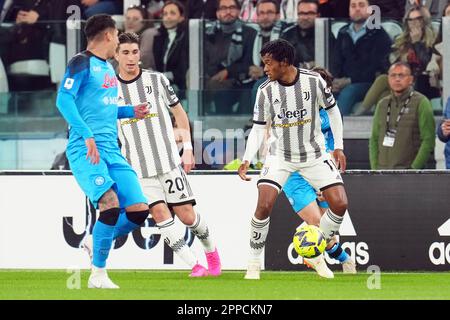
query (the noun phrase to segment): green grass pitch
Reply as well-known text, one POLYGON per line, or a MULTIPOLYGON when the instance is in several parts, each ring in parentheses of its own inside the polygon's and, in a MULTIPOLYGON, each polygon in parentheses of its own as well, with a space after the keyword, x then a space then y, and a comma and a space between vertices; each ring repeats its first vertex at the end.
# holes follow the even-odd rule
POLYGON ((336 271, 334 279, 322 279, 312 272, 262 272, 261 280, 243 280, 244 271, 225 271, 222 276, 192 279, 188 277, 188 271, 109 271, 110 278, 122 288, 118 290, 109 290, 87 289, 88 270, 82 270, 78 276, 65 271, 11 270, 0 270, 0 299, 85 299, 89 300, 100 299, 119 299, 190 300, 241 300, 248 299, 252 300, 341 299, 362 299, 366 300, 383 299, 450 299, 450 272, 444 273, 380 273, 381 288, 369 290, 367 284, 370 274, 345 275, 336 271), (67 283, 77 284, 79 278, 81 289, 67 289, 67 283))

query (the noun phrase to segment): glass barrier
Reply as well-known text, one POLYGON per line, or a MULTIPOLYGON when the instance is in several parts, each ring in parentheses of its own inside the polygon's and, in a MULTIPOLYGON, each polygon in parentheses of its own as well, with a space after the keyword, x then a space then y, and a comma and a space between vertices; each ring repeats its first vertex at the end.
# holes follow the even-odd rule
MULTIPOLYGON (((86 41, 82 32, 84 22, 76 30, 66 30, 66 22, 41 22, 31 27, 28 35, 29 43, 18 36, 17 25, 7 24, 0 25, 0 169, 48 169, 56 155, 64 151, 66 138, 66 124, 55 107, 56 91, 65 71, 68 58, 85 49, 86 41), (34 45, 38 50, 31 50, 34 45)), ((233 47, 234 55, 213 41, 217 25, 212 21, 198 21, 199 31, 198 45, 189 45, 189 54, 177 60, 187 64, 188 69, 182 85, 173 84, 174 88, 190 118, 197 127, 194 131, 196 142, 200 138, 199 148, 204 151, 214 141, 224 146, 222 153, 229 155, 227 160, 239 157, 239 152, 234 146, 232 152, 229 141, 242 141, 243 137, 239 135, 230 137, 225 136, 226 130, 243 130, 252 115, 257 86, 265 80, 257 50, 250 44, 245 42, 233 47), (217 75, 223 68, 222 62, 232 63, 246 58, 246 63, 238 63, 231 73, 226 75, 217 75), (217 138, 203 138, 219 134, 223 135, 217 138)), ((357 89, 365 93, 347 94, 354 100, 348 114, 362 116, 353 125, 357 129, 356 139, 368 139, 374 107, 383 95, 389 92, 386 76, 381 73, 357 89), (361 130, 364 123, 364 134, 361 130)), ((349 22, 341 20, 328 20, 325 38, 316 32, 308 47, 302 47, 302 42, 294 45, 298 51, 304 50, 314 57, 297 62, 300 67, 310 67, 316 64, 324 65, 333 72, 338 51, 336 47, 337 35, 349 22), (317 43, 316 39, 330 39, 330 43, 317 43), (329 54, 316 55, 318 48, 329 54), (323 61, 317 62, 318 56, 325 57, 323 61)), ((153 45, 152 49, 141 42, 141 50, 164 52, 154 39, 160 26, 160 21, 148 21, 145 25, 151 27, 137 31, 153 45)), ((381 25, 392 41, 403 32, 403 26, 398 22, 386 19, 381 25)), ((442 101, 439 88, 430 96, 421 86, 415 87, 430 98, 436 116, 442 115, 442 101)), ((280 24, 279 36, 288 37, 282 32, 292 30, 298 33, 297 23, 280 24)), ((246 34, 256 34, 259 30, 258 24, 242 24, 246 34)), ((152 68, 155 64, 155 57, 150 54, 150 60, 142 61, 142 68, 152 68)), ((430 77, 430 70, 424 70, 421 84, 427 84, 430 77)), ((120 29, 124 29, 127 22, 125 18, 120 22, 120 16, 114 16, 120 29)), ((219 168, 230 161, 215 160, 211 168, 219 168)), ((341 88, 336 93, 341 109, 343 92, 341 88)), ((432 21, 432 27, 435 32, 440 29, 440 21, 432 21)), ((347 120, 345 128, 347 135, 354 122, 347 120)), ((195 39, 193 29, 189 29, 189 40, 195 39)), ((338 79, 345 76, 335 71, 338 79)), ((438 74, 437 85, 442 82, 438 74)))

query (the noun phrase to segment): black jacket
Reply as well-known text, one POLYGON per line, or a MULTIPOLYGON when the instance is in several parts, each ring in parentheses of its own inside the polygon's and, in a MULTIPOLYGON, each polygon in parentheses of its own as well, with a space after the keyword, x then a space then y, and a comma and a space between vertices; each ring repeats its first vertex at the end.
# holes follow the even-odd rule
MULTIPOLYGON (((211 77, 225 68, 221 64, 227 56, 229 47, 231 43, 232 34, 225 35, 219 28, 214 34, 205 36, 204 59, 206 77, 211 77)), ((228 79, 234 79, 238 81, 246 80, 249 78, 248 74, 249 68, 253 63, 252 54, 253 56, 253 46, 257 32, 251 27, 244 25, 242 27, 242 40, 243 50, 242 57, 227 67, 228 75, 228 79)))
POLYGON ((315 29, 313 28, 306 30, 304 30, 305 34, 302 34, 299 25, 294 25, 284 30, 280 36, 280 38, 284 39, 291 43, 295 48, 295 57, 294 64, 299 67, 301 63, 313 61, 315 60, 315 29))
POLYGON ((170 48, 166 64, 164 64, 164 58, 168 45, 169 40, 167 31, 162 25, 160 28, 158 33, 154 38, 153 51, 155 62, 156 70, 160 72, 172 72, 174 76, 173 83, 177 85, 179 89, 183 90, 186 89, 186 75, 189 65, 189 60, 188 35, 186 27, 184 24, 180 24, 177 28, 175 40, 170 48))
POLYGON ((331 59, 331 71, 335 78, 347 77, 351 78, 352 83, 369 82, 374 82, 377 72, 381 73, 386 72, 388 65, 388 56, 391 50, 391 40, 389 36, 383 28, 379 29, 368 29, 366 34, 362 37, 354 44, 352 39, 348 32, 350 25, 349 23, 339 31, 337 39, 334 45, 333 52, 331 59))

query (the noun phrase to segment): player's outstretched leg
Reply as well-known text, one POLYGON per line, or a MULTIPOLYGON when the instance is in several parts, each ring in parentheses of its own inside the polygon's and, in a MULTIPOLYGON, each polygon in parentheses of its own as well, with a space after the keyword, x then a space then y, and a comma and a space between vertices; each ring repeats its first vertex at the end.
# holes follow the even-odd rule
POLYGON ((208 271, 209 275, 213 276, 217 276, 221 275, 221 263, 217 248, 211 237, 211 235, 208 227, 205 218, 196 212, 194 210, 192 204, 186 204, 184 205, 172 207, 178 218, 185 224, 200 241, 203 245, 208 265, 208 271))
POLYGON ((171 215, 170 211, 165 203, 160 203, 151 207, 151 213, 161 233, 162 237, 169 247, 192 269, 190 277, 203 277, 208 275, 208 270, 198 262, 197 258, 191 249, 186 243, 184 239, 184 232, 179 232, 175 226, 175 222, 171 215))
POLYGON ((146 220, 149 214, 149 209, 139 211, 128 211, 122 210, 119 216, 114 233, 114 239, 115 239, 121 236, 126 235, 143 224, 146 220))
MULTIPOLYGON (((116 225, 115 224, 113 239, 114 240, 121 236, 125 235, 131 232, 145 222, 149 214, 149 210, 138 211, 134 212, 128 212, 124 209, 121 209, 116 225)), ((81 246, 88 255, 89 259, 92 267, 93 251, 93 239, 92 235, 86 235, 82 242, 81 246)))

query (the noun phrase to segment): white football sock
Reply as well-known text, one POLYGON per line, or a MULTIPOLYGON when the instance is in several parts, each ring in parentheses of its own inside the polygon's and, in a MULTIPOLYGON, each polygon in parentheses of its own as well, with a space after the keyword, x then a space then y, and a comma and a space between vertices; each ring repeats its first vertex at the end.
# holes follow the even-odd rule
POLYGON ((203 246, 205 250, 205 252, 209 253, 215 251, 215 245, 212 240, 209 231, 208 227, 204 218, 205 217, 201 217, 198 213, 194 211, 195 217, 195 219, 193 225, 189 226, 188 226, 194 235, 199 239, 203 246))
POLYGON ((264 220, 260 220, 255 217, 253 217, 251 221, 251 226, 250 231, 251 229, 250 240, 250 255, 252 259, 259 259, 262 252, 264 248, 269 228, 270 221, 270 217, 264 220))
POLYGON ((184 239, 184 231, 182 234, 176 230, 174 219, 172 218, 169 219, 157 224, 158 227, 164 240, 167 244, 185 263, 191 267, 191 268, 197 264, 197 259, 196 257, 190 248, 186 243, 184 239))
POLYGON ((338 216, 335 214, 329 209, 327 209, 320 221, 320 228, 323 232, 327 241, 328 242, 339 230, 341 224, 343 220, 343 217, 338 216))

